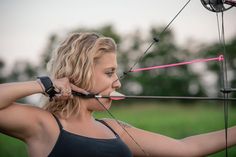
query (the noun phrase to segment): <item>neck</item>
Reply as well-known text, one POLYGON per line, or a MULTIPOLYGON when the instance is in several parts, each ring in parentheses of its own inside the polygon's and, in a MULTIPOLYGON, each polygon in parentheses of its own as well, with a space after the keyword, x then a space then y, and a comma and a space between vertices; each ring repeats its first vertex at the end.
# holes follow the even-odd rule
POLYGON ((94 121, 93 114, 92 116, 93 112, 93 111, 88 109, 86 103, 82 101, 81 101, 80 105, 79 103, 80 106, 75 113, 76 114, 73 114, 69 117, 65 119, 69 121, 74 121, 78 122, 78 121, 82 122, 86 122, 86 123, 90 121, 94 121))

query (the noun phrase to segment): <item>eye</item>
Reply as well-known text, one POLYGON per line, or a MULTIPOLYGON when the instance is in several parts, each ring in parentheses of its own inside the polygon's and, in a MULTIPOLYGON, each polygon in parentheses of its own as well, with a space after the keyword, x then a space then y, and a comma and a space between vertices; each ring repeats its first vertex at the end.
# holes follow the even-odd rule
POLYGON ((111 72, 106 72, 106 74, 108 77, 112 77, 114 73, 113 71, 109 71, 111 72))

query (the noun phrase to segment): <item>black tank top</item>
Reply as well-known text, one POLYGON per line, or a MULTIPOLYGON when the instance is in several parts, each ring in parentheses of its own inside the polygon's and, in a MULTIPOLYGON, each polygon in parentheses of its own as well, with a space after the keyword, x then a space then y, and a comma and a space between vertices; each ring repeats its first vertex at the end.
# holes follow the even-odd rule
POLYGON ((68 132, 68 131, 64 130, 62 125, 59 120, 56 116, 54 116, 59 126, 60 130, 60 132, 57 140, 56 143, 53 148, 48 157, 132 157, 132 153, 131 152, 127 146, 121 139, 117 133, 104 121, 100 120, 97 120, 106 126, 115 134, 116 138, 110 139, 100 139, 87 137, 68 132))

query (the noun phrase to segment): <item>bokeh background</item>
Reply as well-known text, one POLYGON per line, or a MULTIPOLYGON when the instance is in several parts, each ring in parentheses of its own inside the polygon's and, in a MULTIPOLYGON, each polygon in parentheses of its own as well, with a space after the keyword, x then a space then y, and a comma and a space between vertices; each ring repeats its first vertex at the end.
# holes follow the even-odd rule
MULTIPOLYGON (((114 38, 118 45, 119 74, 127 70, 146 49, 153 39, 158 36, 163 29, 187 1, 183 0, 148 0, 124 0, 116 1, 104 0, 96 1, 88 0, 84 1, 80 0, 0 0, 0 83, 32 80, 41 75, 47 75, 46 66, 53 50, 62 39, 70 33, 84 31, 93 31, 114 38)), ((211 101, 137 101, 124 100, 113 104, 111 111, 116 117, 137 127, 176 138, 182 138, 192 135, 207 132, 224 128, 223 102, 211 101)), ((222 53, 222 47, 219 43, 219 36, 217 30, 216 14, 205 9, 199 0, 192 0, 186 8, 160 38, 160 42, 154 46, 136 67, 142 67, 172 63, 202 58, 218 57, 222 53)), ((175 96, 222 96, 219 91, 222 86, 220 64, 216 62, 208 62, 173 68, 143 72, 132 74, 122 80, 122 88, 118 91, 130 95, 152 95, 175 96)), ((236 88, 236 16, 236 7, 224 12, 224 21, 226 45, 229 81, 230 86, 236 88)), ((24 157, 28 155, 24 143, 0 133, 0 156, 17 156, 24 157)), ((236 105, 230 102, 229 111, 229 126, 236 125, 236 105)), ((34 95, 18 101, 40 105, 41 95, 34 95)), ((236 146, 229 150, 229 156, 236 156, 236 146)), ((110 117, 105 113, 96 113, 95 117, 110 117)), ((224 156, 224 151, 211 156, 224 156)), ((230 97, 236 97, 235 93, 231 93, 230 97)))

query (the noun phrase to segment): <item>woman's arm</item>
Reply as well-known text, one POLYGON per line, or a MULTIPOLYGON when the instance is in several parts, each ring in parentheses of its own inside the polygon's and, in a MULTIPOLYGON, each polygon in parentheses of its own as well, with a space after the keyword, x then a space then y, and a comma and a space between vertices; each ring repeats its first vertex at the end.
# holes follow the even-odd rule
MULTIPOLYGON (((159 134, 146 131, 133 127, 124 123, 120 123, 129 133, 141 147, 145 152, 143 152, 140 148, 114 120, 106 120, 106 122, 114 128, 131 150, 135 156, 145 156, 145 154, 149 154, 150 157, 162 156, 163 157, 194 157, 205 156, 223 150, 225 147, 225 135, 224 130, 217 131, 204 134, 197 135, 178 140, 165 136, 159 134)), ((236 126, 235 126, 228 129, 228 147, 236 145, 236 126)))
MULTIPOLYGON (((189 146, 187 147, 193 148, 193 151, 194 149, 196 153, 204 155, 211 154, 222 150, 225 149, 226 145, 225 138, 225 130, 219 130, 221 131, 216 131, 208 133, 197 135, 185 138, 181 140, 183 142, 189 146)), ((228 147, 230 147, 236 145, 236 126, 230 128, 228 128, 228 132, 227 143, 228 147)))
POLYGON ((9 83, 0 85, 0 132, 2 132, 8 135, 16 137, 25 141, 25 140, 33 135, 39 127, 39 118, 38 113, 41 113, 41 109, 24 104, 19 104, 15 102, 18 99, 23 98, 30 95, 43 92, 43 90, 40 85, 37 81, 28 81, 30 82, 9 83))
POLYGON ((18 99, 34 94, 38 93, 43 92, 43 90, 40 85, 37 81, 29 81, 29 82, 11 83, 4 84, 0 84, 0 101, 1 99, 0 105, 0 109, 6 108, 18 99))
MULTIPOLYGON (((0 84, 0 131, 8 135, 16 137, 24 141, 26 141, 32 137, 36 137, 37 133, 41 133, 45 131, 45 125, 49 126, 48 125, 49 119, 51 119, 51 114, 44 110, 37 107, 33 107, 32 105, 21 104, 14 102, 18 99, 23 98, 30 95, 38 93, 43 93, 44 89, 43 85, 37 81, 27 81, 29 82, 10 83, 4 84, 0 84)), ((86 91, 70 83, 67 77, 53 80, 53 85, 59 89, 66 89, 75 91, 87 94, 86 91)), ((69 94, 62 92, 55 97, 58 99, 67 99, 71 98, 69 94)))

